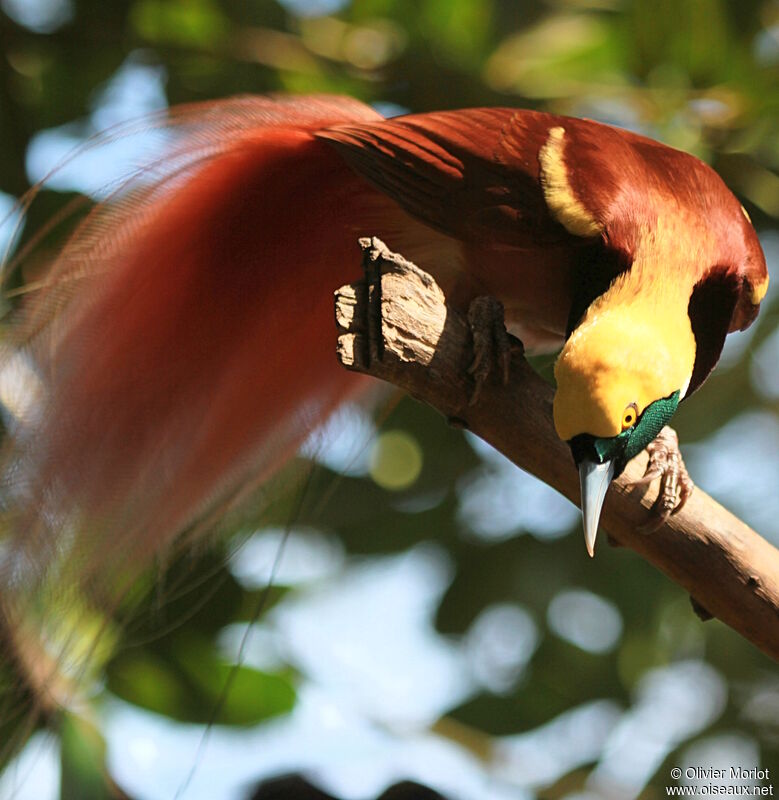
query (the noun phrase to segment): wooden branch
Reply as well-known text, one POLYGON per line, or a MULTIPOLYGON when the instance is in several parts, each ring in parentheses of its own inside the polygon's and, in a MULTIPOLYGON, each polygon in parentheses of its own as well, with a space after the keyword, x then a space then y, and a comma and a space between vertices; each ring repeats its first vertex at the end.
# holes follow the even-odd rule
MULTIPOLYGON (((367 281, 342 287, 336 293, 336 321, 339 329, 338 358, 345 367, 389 381, 442 412, 452 423, 466 427, 498 449, 517 465, 559 491, 574 503, 579 503, 578 476, 568 446, 557 437, 552 420, 553 388, 541 379, 524 359, 519 346, 512 354, 510 381, 505 386, 498 378, 487 382, 474 406, 467 403, 474 387, 467 370, 471 356, 471 334, 465 315, 446 305, 444 294, 432 278, 375 239, 361 239, 367 281)), ((773 658, 779 661, 779 551, 697 487, 684 509, 650 534, 638 531, 650 518, 649 511, 656 497, 657 487, 630 487, 643 473, 647 457, 645 453, 633 460, 608 493, 601 520, 601 537, 604 530, 614 542, 631 548, 689 591, 697 614, 721 619, 773 658)))

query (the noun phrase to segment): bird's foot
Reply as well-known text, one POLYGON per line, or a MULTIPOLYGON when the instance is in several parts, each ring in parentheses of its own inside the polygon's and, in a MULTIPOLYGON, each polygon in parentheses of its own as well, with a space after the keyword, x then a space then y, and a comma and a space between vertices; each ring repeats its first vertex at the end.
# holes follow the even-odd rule
POLYGON ((491 296, 479 296, 471 302, 468 312, 468 319, 473 341, 473 359, 467 371, 473 377, 474 387, 469 399, 469 405, 474 405, 478 400, 483 387, 490 375, 497 369, 504 384, 508 383, 511 358, 512 340, 505 327, 504 310, 502 303, 491 296))
POLYGON ((647 447, 649 458, 644 476, 633 485, 647 485, 657 478, 661 480, 659 493, 653 507, 654 519, 640 529, 647 533, 656 529, 672 515, 677 513, 683 508, 693 491, 694 485, 689 476, 680 452, 677 434, 671 427, 665 426, 658 435, 647 447))

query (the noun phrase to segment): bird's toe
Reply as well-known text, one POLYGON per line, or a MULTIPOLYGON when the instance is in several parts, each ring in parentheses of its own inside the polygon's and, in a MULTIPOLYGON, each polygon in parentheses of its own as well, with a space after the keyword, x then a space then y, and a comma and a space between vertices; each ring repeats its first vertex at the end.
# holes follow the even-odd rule
POLYGON ((512 347, 511 338, 505 327, 504 310, 502 303, 491 296, 479 296, 472 301, 468 310, 468 320, 472 335, 473 345, 473 359, 468 370, 473 379, 474 387, 470 397, 470 404, 474 405, 478 400, 483 387, 490 376, 497 372, 504 384, 508 384, 512 347))

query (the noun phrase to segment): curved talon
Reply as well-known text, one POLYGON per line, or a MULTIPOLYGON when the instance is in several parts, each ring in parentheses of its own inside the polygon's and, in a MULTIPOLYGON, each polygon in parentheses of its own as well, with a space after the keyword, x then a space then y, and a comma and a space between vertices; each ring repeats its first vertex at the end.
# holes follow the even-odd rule
POLYGON ((671 513, 673 515, 679 513, 684 507, 691 493, 682 492, 680 498, 679 503, 671 513))
POLYGON ((650 471, 649 466, 643 477, 632 483, 633 486, 647 485, 654 481, 657 478, 661 477, 663 474, 662 470, 658 469, 652 470, 650 471))
POLYGON ((680 475, 679 498, 677 505, 671 513, 674 515, 678 513, 683 509, 693 492, 694 486, 686 471, 683 462, 682 463, 683 474, 680 475))

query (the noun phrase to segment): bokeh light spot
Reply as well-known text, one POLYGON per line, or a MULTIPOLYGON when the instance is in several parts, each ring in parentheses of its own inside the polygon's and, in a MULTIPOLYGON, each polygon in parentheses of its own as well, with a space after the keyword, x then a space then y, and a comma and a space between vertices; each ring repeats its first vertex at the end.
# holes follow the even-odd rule
POLYGON ((70 0, 0 0, 0 9, 16 22, 34 32, 44 34, 53 32, 72 19, 73 15, 73 6, 70 0))
POLYGON ((405 431, 396 430, 381 434, 377 439, 372 449, 370 461, 370 474, 374 481, 383 488, 391 490, 400 490, 405 489, 413 485, 421 473, 423 462, 423 456, 421 448, 415 438, 405 431))
POLYGON ((552 600, 549 606, 547 616, 549 626, 558 636, 584 650, 594 653, 606 653, 615 646, 622 632, 622 618, 617 608, 610 602, 586 590, 574 589, 560 592, 552 600))
POLYGON ((468 657, 477 680, 488 689, 497 694, 509 691, 515 684, 538 646, 539 638, 538 628, 530 614, 520 606, 511 604, 495 604, 482 611, 470 627, 466 637, 468 657))

